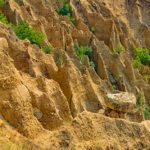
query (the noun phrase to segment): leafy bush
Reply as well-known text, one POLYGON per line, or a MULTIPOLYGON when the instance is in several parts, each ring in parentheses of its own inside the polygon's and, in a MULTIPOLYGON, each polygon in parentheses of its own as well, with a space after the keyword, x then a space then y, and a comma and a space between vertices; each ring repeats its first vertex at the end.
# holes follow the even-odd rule
POLYGON ((42 48, 42 49, 46 54, 50 54, 52 50, 52 46, 50 45, 51 46, 47 45, 42 48))
POLYGON ((71 13, 71 10, 69 4, 68 5, 67 1, 64 1, 63 7, 59 9, 59 14, 65 16, 66 16, 71 13))
POLYGON ((136 66, 139 66, 139 64, 147 65, 150 61, 150 59, 149 50, 145 48, 136 48, 135 51, 135 58, 134 59, 136 63, 137 61, 138 65, 136 66))
POLYGON ((24 22, 20 22, 16 27, 15 25, 14 30, 16 34, 20 39, 25 40, 23 39, 28 39, 31 43, 32 44, 36 44, 41 47, 41 46, 44 42, 45 38, 43 33, 35 30, 31 27, 29 25, 27 22, 23 21, 24 22))
POLYGON ((76 21, 75 23, 75 19, 72 15, 71 9, 69 4, 68 4, 67 0, 64 0, 64 3, 62 8, 59 8, 59 9, 58 13, 63 16, 67 16, 71 22, 75 25, 76 21))
POLYGON ((92 59, 92 49, 88 46, 79 46, 78 43, 75 43, 74 45, 74 49, 76 53, 76 54, 79 58, 82 63, 84 63, 86 56, 89 58, 90 62, 89 62, 91 67, 95 69, 96 69, 96 65, 92 59))
POLYGON ((86 55, 87 56, 88 56, 90 59, 92 51, 90 47, 86 46, 80 46, 76 43, 75 42, 74 47, 75 51, 77 55, 83 63, 86 55))
POLYGON ((8 21, 6 17, 3 13, 0 13, 0 22, 7 24, 8 24, 8 21))
POLYGON ((124 47, 120 44, 118 44, 116 48, 115 47, 114 52, 120 54, 124 49, 124 47))
POLYGON ((5 0, 0 0, 0 8, 2 8, 4 6, 5 0))

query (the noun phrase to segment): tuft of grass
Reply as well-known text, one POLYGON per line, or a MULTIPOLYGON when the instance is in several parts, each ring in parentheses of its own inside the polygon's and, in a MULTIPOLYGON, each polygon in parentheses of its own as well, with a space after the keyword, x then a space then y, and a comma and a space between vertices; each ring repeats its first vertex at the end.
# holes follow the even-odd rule
POLYGON ((79 46, 76 42, 74 45, 74 49, 76 53, 77 57, 78 56, 82 63, 84 63, 85 58, 87 55, 90 59, 92 53, 92 49, 90 47, 86 46, 79 46))
POLYGON ((140 68, 141 64, 141 63, 139 59, 140 58, 137 58, 133 60, 133 64, 134 68, 140 68))
POLYGON ((52 50, 52 46, 51 45, 47 45, 42 48, 42 49, 46 54, 50 54, 52 50))
POLYGON ((136 105, 139 107, 144 107, 144 102, 145 104, 144 99, 144 95, 142 91, 141 93, 139 93, 136 99, 136 105))
POLYGON ((88 57, 90 61, 89 64, 90 62, 90 66, 96 70, 96 65, 92 59, 92 51, 91 47, 87 46, 82 46, 80 45, 79 47, 78 43, 74 43, 74 49, 76 53, 76 54, 80 60, 84 65, 85 61, 85 58, 88 57))
POLYGON ((31 27, 29 25, 27 22, 23 21, 24 22, 21 22, 17 25, 14 27, 14 30, 16 34, 20 39, 25 40, 23 39, 27 39, 29 40, 31 44, 35 44, 39 46, 40 48, 44 42, 45 38, 44 34, 41 32, 37 31, 31 27))
POLYGON ((118 54, 120 54, 123 50, 124 52, 124 46, 123 48, 122 44, 118 44, 116 48, 115 47, 113 51, 118 54))
POLYGON ((147 74, 145 75, 144 76, 145 79, 150 79, 150 75, 147 74))
POLYGON ((96 31, 95 27, 91 26, 93 27, 90 27, 90 30, 94 35, 96 31))
POLYGON ((150 120, 150 107, 148 107, 145 103, 144 98, 144 94, 142 93, 144 92, 140 93, 137 97, 136 105, 142 109, 144 116, 145 119, 150 120))
POLYGON ((76 25, 76 20, 70 13, 67 15, 70 21, 75 25, 76 25))
POLYGON ((146 104, 143 109, 143 111, 145 119, 150 120, 150 109, 146 104))
POLYGON ((0 12, 0 22, 5 23, 3 24, 8 24, 8 21, 6 17, 3 13, 0 12))
POLYGON ((58 65, 62 66, 64 63, 64 59, 61 52, 58 52, 56 58, 58 60, 56 60, 58 64, 58 65))
POLYGON ((96 63, 95 65, 94 61, 90 61, 90 66, 94 69, 96 69, 96 63))

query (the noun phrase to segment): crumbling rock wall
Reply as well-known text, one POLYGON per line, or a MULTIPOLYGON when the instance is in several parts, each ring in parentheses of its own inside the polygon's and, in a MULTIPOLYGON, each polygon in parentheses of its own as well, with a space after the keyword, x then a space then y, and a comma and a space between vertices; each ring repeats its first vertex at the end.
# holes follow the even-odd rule
POLYGON ((31 25, 45 34, 46 38, 46 43, 49 42, 53 45, 54 49, 51 54, 44 54, 38 46, 32 45, 26 40, 22 41, 18 39, 10 27, 0 23, 0 104, 0 112, 4 119, 15 129, 39 146, 39 149, 86 149, 90 149, 94 150, 99 149, 150 149, 150 145, 149 122, 137 123, 130 122, 128 121, 142 122, 144 119, 140 111, 133 113, 133 117, 125 116, 126 120, 110 118, 105 116, 104 112, 106 108, 104 101, 105 96, 109 93, 126 92, 131 92, 137 95, 140 90, 144 92, 146 103, 150 105, 150 86, 148 81, 141 75, 139 71, 133 68, 133 49, 137 47, 146 47, 150 49, 150 25, 149 14, 150 2, 147 0, 124 0, 115 2, 114 0, 91 0, 69 1, 73 15, 76 20, 76 25, 73 25, 67 17, 58 15, 57 10, 63 3, 57 0, 23 0, 19 5, 13 0, 7 0, 3 10, 9 21, 17 24, 20 20, 25 20, 31 25), (91 68, 87 58, 85 65, 80 62, 75 53, 73 47, 75 41, 82 45, 87 45, 92 47, 92 58, 96 64, 96 70, 91 68), (113 50, 119 43, 126 49, 119 55, 114 53, 113 50), (56 56, 59 51, 62 55, 64 63, 63 65, 58 64, 56 56), (95 34, 90 31, 91 27, 95 27, 95 34))

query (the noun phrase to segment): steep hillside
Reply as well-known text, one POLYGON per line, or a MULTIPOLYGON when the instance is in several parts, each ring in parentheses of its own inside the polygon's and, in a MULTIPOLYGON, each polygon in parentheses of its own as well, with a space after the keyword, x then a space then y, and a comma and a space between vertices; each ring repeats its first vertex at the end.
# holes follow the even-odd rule
POLYGON ((53 150, 65 149, 72 150, 150 150, 150 108, 150 1, 148 0, 72 0, 68 1, 58 0, 0 0, 0 96, 0 146, 2 149, 53 150))

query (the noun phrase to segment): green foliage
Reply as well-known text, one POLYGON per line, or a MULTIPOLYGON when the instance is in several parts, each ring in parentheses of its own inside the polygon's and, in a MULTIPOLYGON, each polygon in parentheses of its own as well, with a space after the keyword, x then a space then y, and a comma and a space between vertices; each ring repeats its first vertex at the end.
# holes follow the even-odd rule
POLYGON ((35 30, 31 27, 29 25, 27 22, 23 21, 24 22, 20 22, 16 27, 15 25, 14 30, 16 34, 20 39, 25 40, 23 39, 28 39, 31 43, 32 44, 36 44, 41 47, 41 46, 44 42, 45 38, 43 33, 35 30))
POLYGON ((90 31, 93 33, 97 32, 96 31, 95 27, 90 27, 90 31))
POLYGON ((91 67, 95 69, 96 69, 96 65, 92 59, 91 56, 92 58, 92 49, 88 46, 79 46, 78 43, 74 43, 74 49, 76 53, 76 54, 79 58, 82 63, 84 64, 86 56, 87 57, 88 57, 90 61, 91 62, 89 62, 91 67))
POLYGON ((144 97, 143 93, 139 93, 141 94, 138 94, 136 102, 136 105, 139 107, 144 107, 144 98, 142 97, 144 97))
POLYGON ((142 93, 140 93, 137 97, 136 105, 142 109, 144 116, 144 118, 150 120, 150 108, 145 104, 144 99, 144 94, 142 93))
POLYGON ((140 59, 138 58, 137 58, 133 60, 133 64, 134 68, 139 68, 141 65, 140 59))
POLYGON ((138 67, 139 67, 140 64, 147 65, 150 61, 150 57, 149 50, 145 48, 137 48, 136 47, 135 52, 134 56, 135 54, 134 61, 135 65, 133 66, 138 67))
POLYGON ((64 0, 64 2, 63 7, 59 8, 59 9, 58 13, 63 16, 67 16, 71 22, 75 25, 76 24, 76 20, 75 19, 72 15, 71 9, 69 4, 68 4, 67 0, 64 0))
POLYGON ((47 45, 42 48, 42 49, 46 54, 50 54, 52 50, 52 46, 50 45, 51 46, 47 45))
POLYGON ((96 66, 94 62, 92 61, 90 61, 90 66, 94 69, 96 69, 96 66))
POLYGON ((91 57, 92 51, 90 47, 86 46, 79 46, 76 42, 74 45, 74 49, 77 55, 80 59, 83 64, 84 62, 84 60, 86 56, 91 57))
POLYGON ((71 13, 70 5, 66 2, 68 1, 64 1, 63 7, 61 8, 59 8, 59 14, 65 16, 66 16, 71 13))
POLYGON ((124 49, 124 47, 120 44, 119 43, 115 49, 114 47, 114 52, 120 54, 124 49))
POLYGON ((5 23, 3 24, 8 24, 8 21, 6 17, 3 13, 0 12, 0 22, 5 23))
POLYGON ((57 54, 57 63, 62 66, 64 64, 64 60, 61 52, 60 52, 58 53, 57 54))
POLYGON ((148 75, 144 75, 145 80, 146 79, 150 79, 150 75, 146 74, 148 75))
POLYGON ((76 21, 74 17, 69 13, 68 15, 67 15, 70 21, 75 25, 76 23, 76 21))
POLYGON ((4 6, 5 0, 0 0, 0 8, 2 8, 4 6))
POLYGON ((143 111, 145 119, 146 119, 150 120, 150 108, 146 105, 145 104, 143 111))

